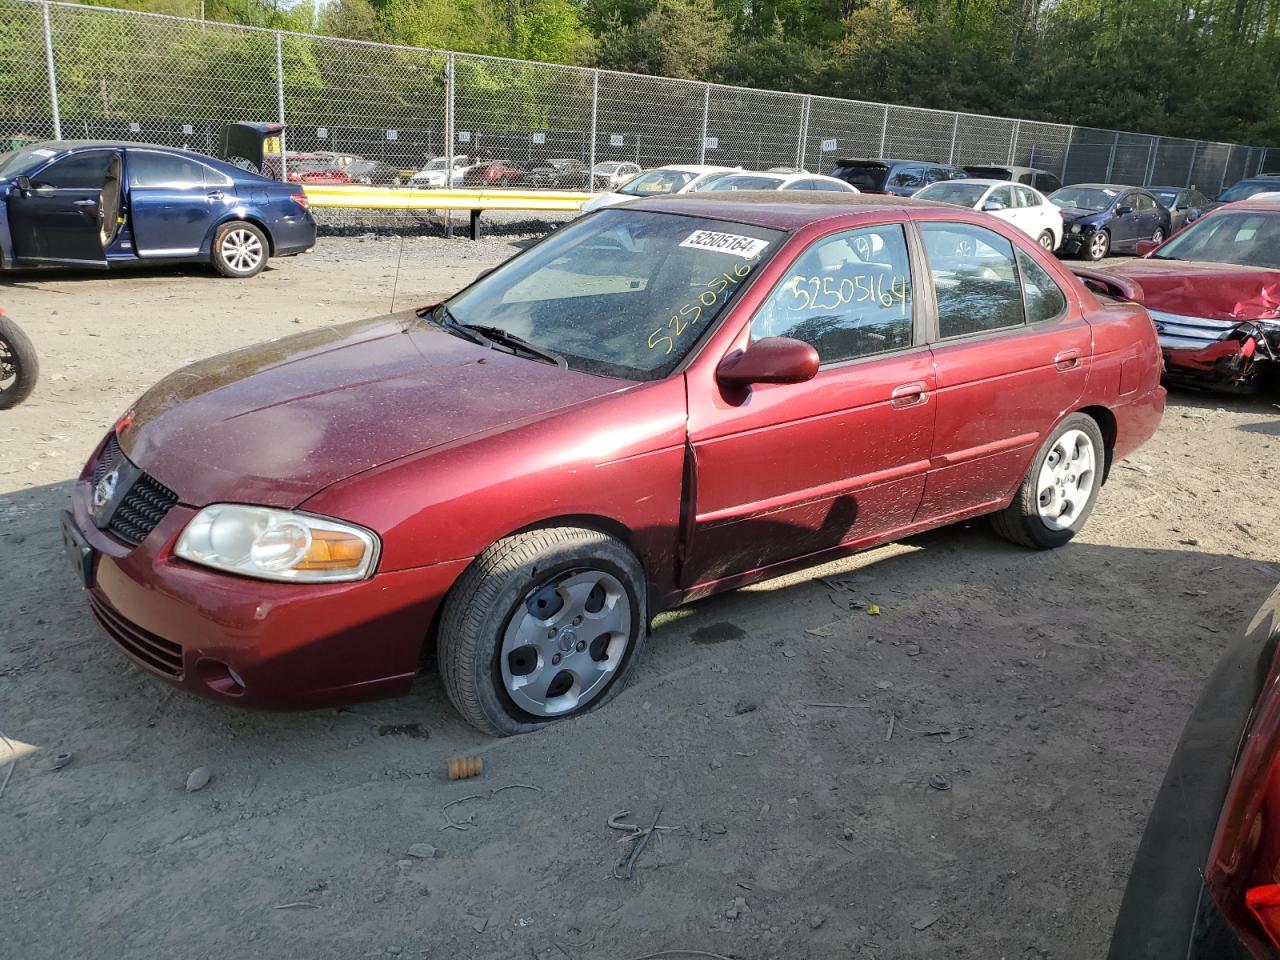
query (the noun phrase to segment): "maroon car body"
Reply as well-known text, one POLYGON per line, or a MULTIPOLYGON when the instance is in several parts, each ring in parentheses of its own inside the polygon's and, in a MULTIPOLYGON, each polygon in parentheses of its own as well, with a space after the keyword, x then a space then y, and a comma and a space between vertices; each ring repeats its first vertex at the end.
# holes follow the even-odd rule
POLYGON ((638 381, 594 374, 487 349, 410 315, 378 318, 299 335, 202 361, 166 378, 148 392, 93 453, 76 486, 66 532, 102 628, 141 666, 202 694, 264 707, 310 707, 405 693, 438 630, 441 604, 478 555, 515 532, 565 524, 600 531, 624 543, 642 565, 650 613, 806 564, 1009 507, 1046 439, 1072 414, 1083 411, 1099 425, 1108 464, 1132 452, 1155 431, 1164 409, 1159 353, 1149 318, 1139 305, 1095 293, 1012 227, 959 208, 893 198, 783 199, 771 194, 648 200, 591 216, 663 215, 767 227, 781 239, 685 359, 664 377, 638 381), (843 231, 883 224, 911 238, 924 222, 974 228, 1029 257, 1065 296, 1056 318, 943 340, 938 337, 936 296, 923 248, 911 240, 915 342, 902 349, 818 368, 815 351, 786 338, 751 341, 751 319, 808 248, 843 231), (175 542, 198 509, 217 502, 266 505, 339 519, 376 533, 382 551, 368 580, 328 584, 265 582, 206 569, 175 556, 175 542), (121 463, 141 475, 122 529, 95 512, 95 481, 121 463), (806 367, 788 383, 764 382, 777 362, 806 367))
POLYGON ((1148 242, 1138 246, 1144 258, 1116 266, 1114 271, 1139 282, 1144 293, 1144 303, 1155 321, 1170 382, 1246 391, 1257 389, 1269 367, 1274 374, 1280 355, 1280 202, 1248 200, 1217 208, 1158 246, 1148 242))

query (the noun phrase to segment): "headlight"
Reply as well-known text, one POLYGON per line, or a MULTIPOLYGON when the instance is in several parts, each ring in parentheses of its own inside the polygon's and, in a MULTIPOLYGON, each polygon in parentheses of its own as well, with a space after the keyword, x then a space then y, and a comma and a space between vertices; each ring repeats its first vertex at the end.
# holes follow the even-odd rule
POLYGON ((361 580, 373 574, 380 544, 375 534, 360 527, 314 515, 262 507, 228 504, 216 504, 205 507, 190 521, 178 539, 174 554, 190 562, 249 577, 290 582, 327 582, 361 580))
POLYGON ((1079 224, 1072 224, 1070 232, 1073 234, 1080 234, 1082 231, 1082 226, 1079 224))

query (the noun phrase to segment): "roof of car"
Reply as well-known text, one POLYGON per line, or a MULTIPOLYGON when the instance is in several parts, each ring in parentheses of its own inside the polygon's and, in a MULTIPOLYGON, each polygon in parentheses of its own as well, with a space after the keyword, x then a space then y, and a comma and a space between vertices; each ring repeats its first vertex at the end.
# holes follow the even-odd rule
POLYGON ((872 158, 851 158, 838 160, 836 165, 843 166, 862 164, 874 164, 891 165, 902 164, 925 165, 944 167, 953 167, 951 163, 921 159, 908 159, 872 158))
MULTIPOLYGON (((939 184, 966 184, 988 186, 1014 186, 1009 181, 990 178, 983 178, 967 177, 943 181, 938 181, 939 184)), ((935 184, 929 184, 925 189, 937 185, 935 184)))
POLYGON ((1015 165, 998 162, 982 162, 962 165, 964 169, 973 168, 983 168, 1004 170, 1014 172, 1012 171, 1039 173, 1053 173, 1045 168, 1039 168, 1019 165, 1015 165))
POLYGON ((888 195, 872 195, 847 192, 764 191, 711 191, 640 199, 627 205, 627 209, 675 213, 741 222, 775 229, 792 230, 828 216, 869 212, 900 212, 910 209, 931 209, 955 212, 955 205, 888 195))
POLYGON ((644 172, 654 172, 660 170, 667 170, 681 172, 690 172, 699 174, 724 171, 729 172, 742 172, 741 168, 721 165, 691 164, 669 164, 658 167, 650 168, 644 172))
POLYGON ((1144 190, 1149 188, 1138 187, 1130 185, 1103 183, 1075 183, 1067 185, 1064 189, 1079 188, 1111 190, 1119 191, 1128 190, 1144 190))

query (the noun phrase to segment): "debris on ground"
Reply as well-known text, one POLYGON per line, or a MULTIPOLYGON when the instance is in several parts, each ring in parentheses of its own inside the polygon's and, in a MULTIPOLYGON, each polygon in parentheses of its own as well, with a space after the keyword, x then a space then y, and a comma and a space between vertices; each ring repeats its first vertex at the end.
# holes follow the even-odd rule
POLYGON ((72 762, 74 758, 74 754, 70 752, 62 752, 54 756, 49 763, 49 770, 54 771, 61 770, 72 762))
POLYGON ((735 897, 732 906, 726 910, 725 915, 728 919, 735 920, 745 913, 750 912, 750 908, 744 897, 735 897))
POLYGON ((951 789, 951 782, 944 776, 936 773, 931 775, 928 781, 929 786, 934 789, 940 791, 946 791, 951 789))
POLYGON ((613 874, 615 878, 629 880, 633 878, 636 862, 651 838, 660 831, 669 831, 679 829, 676 827, 660 825, 658 821, 663 811, 660 805, 650 825, 646 828, 641 828, 636 824, 624 822, 620 818, 630 815, 630 810, 623 810, 608 818, 607 825, 613 830, 628 831, 628 835, 619 839, 619 842, 631 842, 632 846, 628 854, 620 864, 614 868, 613 874))
POLYGON ((918 931, 922 931, 928 928, 934 924, 940 919, 940 915, 936 914, 930 914, 913 922, 912 927, 918 931))
POLYGON ((754 711, 758 708, 756 704, 745 700, 740 700, 735 704, 734 711, 735 715, 743 715, 754 711))
POLYGON ((209 768, 205 767, 198 767, 190 772, 186 780, 185 789, 186 793, 192 793, 202 789, 212 780, 212 774, 209 768))
POLYGON ((448 812, 451 807, 473 800, 490 800, 497 794, 510 789, 525 789, 541 792, 541 788, 533 785, 517 783, 491 788, 488 794, 474 794, 452 800, 445 804, 441 809, 446 821, 445 825, 439 828, 441 831, 449 829, 464 831, 475 825, 474 814, 469 815, 465 820, 456 821, 451 818, 448 812))
POLYGON ((866 611, 868 615, 875 616, 880 615, 881 611, 880 607, 877 604, 871 603, 866 605, 866 611))
POLYGON ((1150 475, 1153 471, 1152 466, 1135 461, 1124 459, 1119 462, 1118 466, 1122 468, 1134 471, 1139 472, 1145 475, 1150 475))
POLYGON ((450 760, 447 769, 448 780, 468 779, 480 776, 483 772, 483 760, 478 757, 459 757, 450 760))
POLYGON ((417 843, 410 845, 407 851, 408 856, 419 859, 432 859, 438 856, 438 851, 436 847, 430 844, 424 843, 417 843))

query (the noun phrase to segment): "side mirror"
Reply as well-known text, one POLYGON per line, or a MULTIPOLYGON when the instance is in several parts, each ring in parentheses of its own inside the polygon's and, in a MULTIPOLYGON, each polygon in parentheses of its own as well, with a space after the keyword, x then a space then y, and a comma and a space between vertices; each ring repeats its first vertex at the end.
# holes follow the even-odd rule
POLYGON ((992 199, 985 202, 982 207, 982 210, 988 212, 993 212, 1006 209, 1006 204, 998 200, 992 199))
POLYGON ((20 193, 24 195, 29 194, 32 190, 32 184, 30 179, 27 175, 23 175, 16 178, 14 182, 16 187, 20 193))
POLYGON ((1158 248, 1161 244, 1149 239, 1138 241, 1136 245, 1136 252, 1138 256, 1145 256, 1158 248))
POLYGON ((789 337, 770 337, 755 342, 745 350, 727 357, 720 363, 716 374, 718 382, 725 387, 743 388, 760 383, 784 384, 805 382, 814 378, 818 372, 819 360, 817 352, 810 344, 789 337))
POLYGON ((1124 216, 1134 213, 1134 207, 1126 205, 1125 206, 1121 206, 1116 209, 1116 216, 1124 216))

